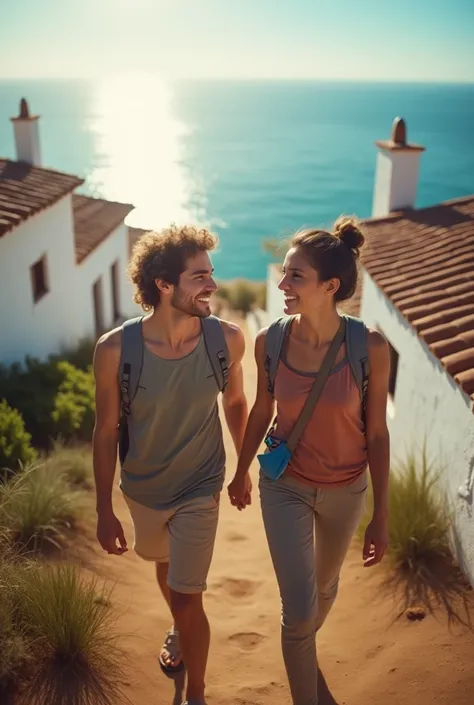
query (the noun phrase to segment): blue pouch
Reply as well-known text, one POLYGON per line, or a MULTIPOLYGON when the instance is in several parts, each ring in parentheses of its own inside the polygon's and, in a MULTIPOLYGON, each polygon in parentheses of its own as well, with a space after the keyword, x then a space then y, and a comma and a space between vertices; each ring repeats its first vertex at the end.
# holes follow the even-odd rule
POLYGON ((261 468, 266 477, 272 480, 277 480, 282 476, 286 469, 290 459, 291 453, 287 446, 286 441, 275 439, 269 435, 265 440, 268 449, 262 454, 257 455, 261 468))

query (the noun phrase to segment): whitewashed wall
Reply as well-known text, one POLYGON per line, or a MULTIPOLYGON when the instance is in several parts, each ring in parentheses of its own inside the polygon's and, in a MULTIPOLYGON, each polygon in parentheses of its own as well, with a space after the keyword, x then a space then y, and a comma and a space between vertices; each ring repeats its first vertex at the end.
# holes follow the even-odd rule
POLYGON ((0 324, 2 332, 0 336, 0 360, 7 363, 23 359, 27 353, 42 358, 52 350, 59 348, 62 342, 74 337, 77 331, 76 307, 79 296, 75 274, 75 262, 71 196, 66 196, 50 208, 31 218, 20 226, 0 238, 0 324), (48 280, 50 291, 35 304, 33 297, 30 267, 46 253, 47 259, 48 280))
POLYGON ((106 328, 113 327, 113 319, 111 265, 118 259, 119 283, 119 309, 124 318, 138 315, 143 312, 132 300, 132 286, 125 275, 128 261, 128 228, 122 224, 78 266, 75 257, 71 196, 67 196, 50 208, 33 217, 0 239, 0 328, 3 332, 0 336, 0 362, 22 361, 27 354, 42 359, 52 352, 57 352, 64 346, 71 346, 83 336, 95 336, 93 285, 98 276, 102 276, 104 323, 106 328), (46 254, 49 291, 35 304, 33 297, 30 266, 46 254))
MULTIPOLYGON (((393 403, 389 403, 388 423, 390 431, 393 467, 411 451, 420 452, 425 438, 429 457, 442 472, 443 487, 455 517, 454 524, 453 547, 457 557, 470 581, 474 586, 474 522, 473 501, 474 479, 474 417, 472 401, 445 371, 439 361, 418 337, 409 324, 378 288, 368 274, 364 272, 361 316, 368 325, 381 330, 399 355, 397 378, 393 403)), ((267 279, 267 310, 269 323, 283 313, 283 294, 277 287, 278 278, 275 269, 270 266, 267 279)))
POLYGON ((138 316, 141 311, 132 300, 132 287, 126 276, 126 269, 128 262, 128 228, 123 224, 115 230, 77 266, 78 288, 80 292, 80 300, 77 313, 77 323, 82 335, 94 335, 95 320, 94 315, 93 285, 97 278, 102 277, 102 284, 104 323, 106 329, 110 329, 115 323, 113 319, 112 278, 111 268, 114 262, 118 260, 119 281, 118 288, 120 313, 126 317, 138 316))
POLYGON ((420 449, 425 438, 429 455, 441 468, 446 491, 455 513, 455 540, 457 556, 470 580, 474 585, 474 520, 472 516, 474 469, 474 417, 471 400, 446 373, 438 360, 418 337, 409 324, 378 288, 368 274, 364 273, 363 294, 361 316, 368 325, 379 328, 399 354, 398 370, 393 405, 388 418, 393 460, 401 459, 412 449, 420 449), (457 491, 462 487, 468 490, 462 498, 457 491))
POLYGON ((268 324, 277 318, 284 315, 283 309, 284 307, 284 293, 278 289, 278 282, 280 281, 281 277, 280 271, 276 265, 273 264, 268 266, 267 271, 267 304, 268 324))

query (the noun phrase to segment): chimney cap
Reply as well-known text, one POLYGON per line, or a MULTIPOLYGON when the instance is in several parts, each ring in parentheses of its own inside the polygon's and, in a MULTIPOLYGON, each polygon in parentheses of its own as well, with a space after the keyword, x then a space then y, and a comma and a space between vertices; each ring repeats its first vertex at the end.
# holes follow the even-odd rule
POLYGON ((29 121, 36 120, 40 117, 37 115, 31 115, 30 112, 29 105, 25 97, 20 99, 19 115, 10 119, 13 121, 29 121))
POLYGON ((390 139, 383 141, 376 141, 375 143, 379 148, 390 151, 412 151, 420 152, 425 151, 425 147, 415 144, 407 142, 407 129, 405 120, 401 117, 396 117, 392 124, 390 139))

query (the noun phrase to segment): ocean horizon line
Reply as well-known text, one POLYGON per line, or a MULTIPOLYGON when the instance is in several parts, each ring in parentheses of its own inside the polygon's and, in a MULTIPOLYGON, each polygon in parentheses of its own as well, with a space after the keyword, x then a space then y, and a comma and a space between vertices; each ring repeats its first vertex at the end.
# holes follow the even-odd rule
POLYGON ((0 82, 12 84, 20 82, 70 82, 92 83, 123 76, 131 77, 135 75, 158 79, 164 83, 178 84, 195 83, 218 84, 251 84, 266 83, 295 84, 336 84, 344 86, 352 86, 356 85, 367 86, 388 86, 393 87, 420 86, 424 85, 446 87, 474 87, 474 79, 468 80, 411 79, 385 78, 353 78, 295 77, 218 77, 206 76, 186 77, 175 76, 166 77, 158 73, 152 72, 131 70, 113 72, 91 76, 20 76, 14 77, 10 76, 0 77, 0 82))

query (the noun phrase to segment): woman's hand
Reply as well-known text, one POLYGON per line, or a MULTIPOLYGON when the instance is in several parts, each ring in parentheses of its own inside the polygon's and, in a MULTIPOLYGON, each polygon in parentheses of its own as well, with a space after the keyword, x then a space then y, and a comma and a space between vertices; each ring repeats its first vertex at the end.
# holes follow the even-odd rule
POLYGON ((365 538, 363 550, 364 567, 370 567, 379 563, 382 559, 388 546, 388 522, 386 516, 374 516, 372 520, 367 527, 365 534, 365 538))
POLYGON ((248 472, 238 474, 236 473, 233 479, 228 486, 228 493, 231 504, 240 510, 245 509, 246 506, 251 504, 251 500, 252 484, 250 476, 248 472))

